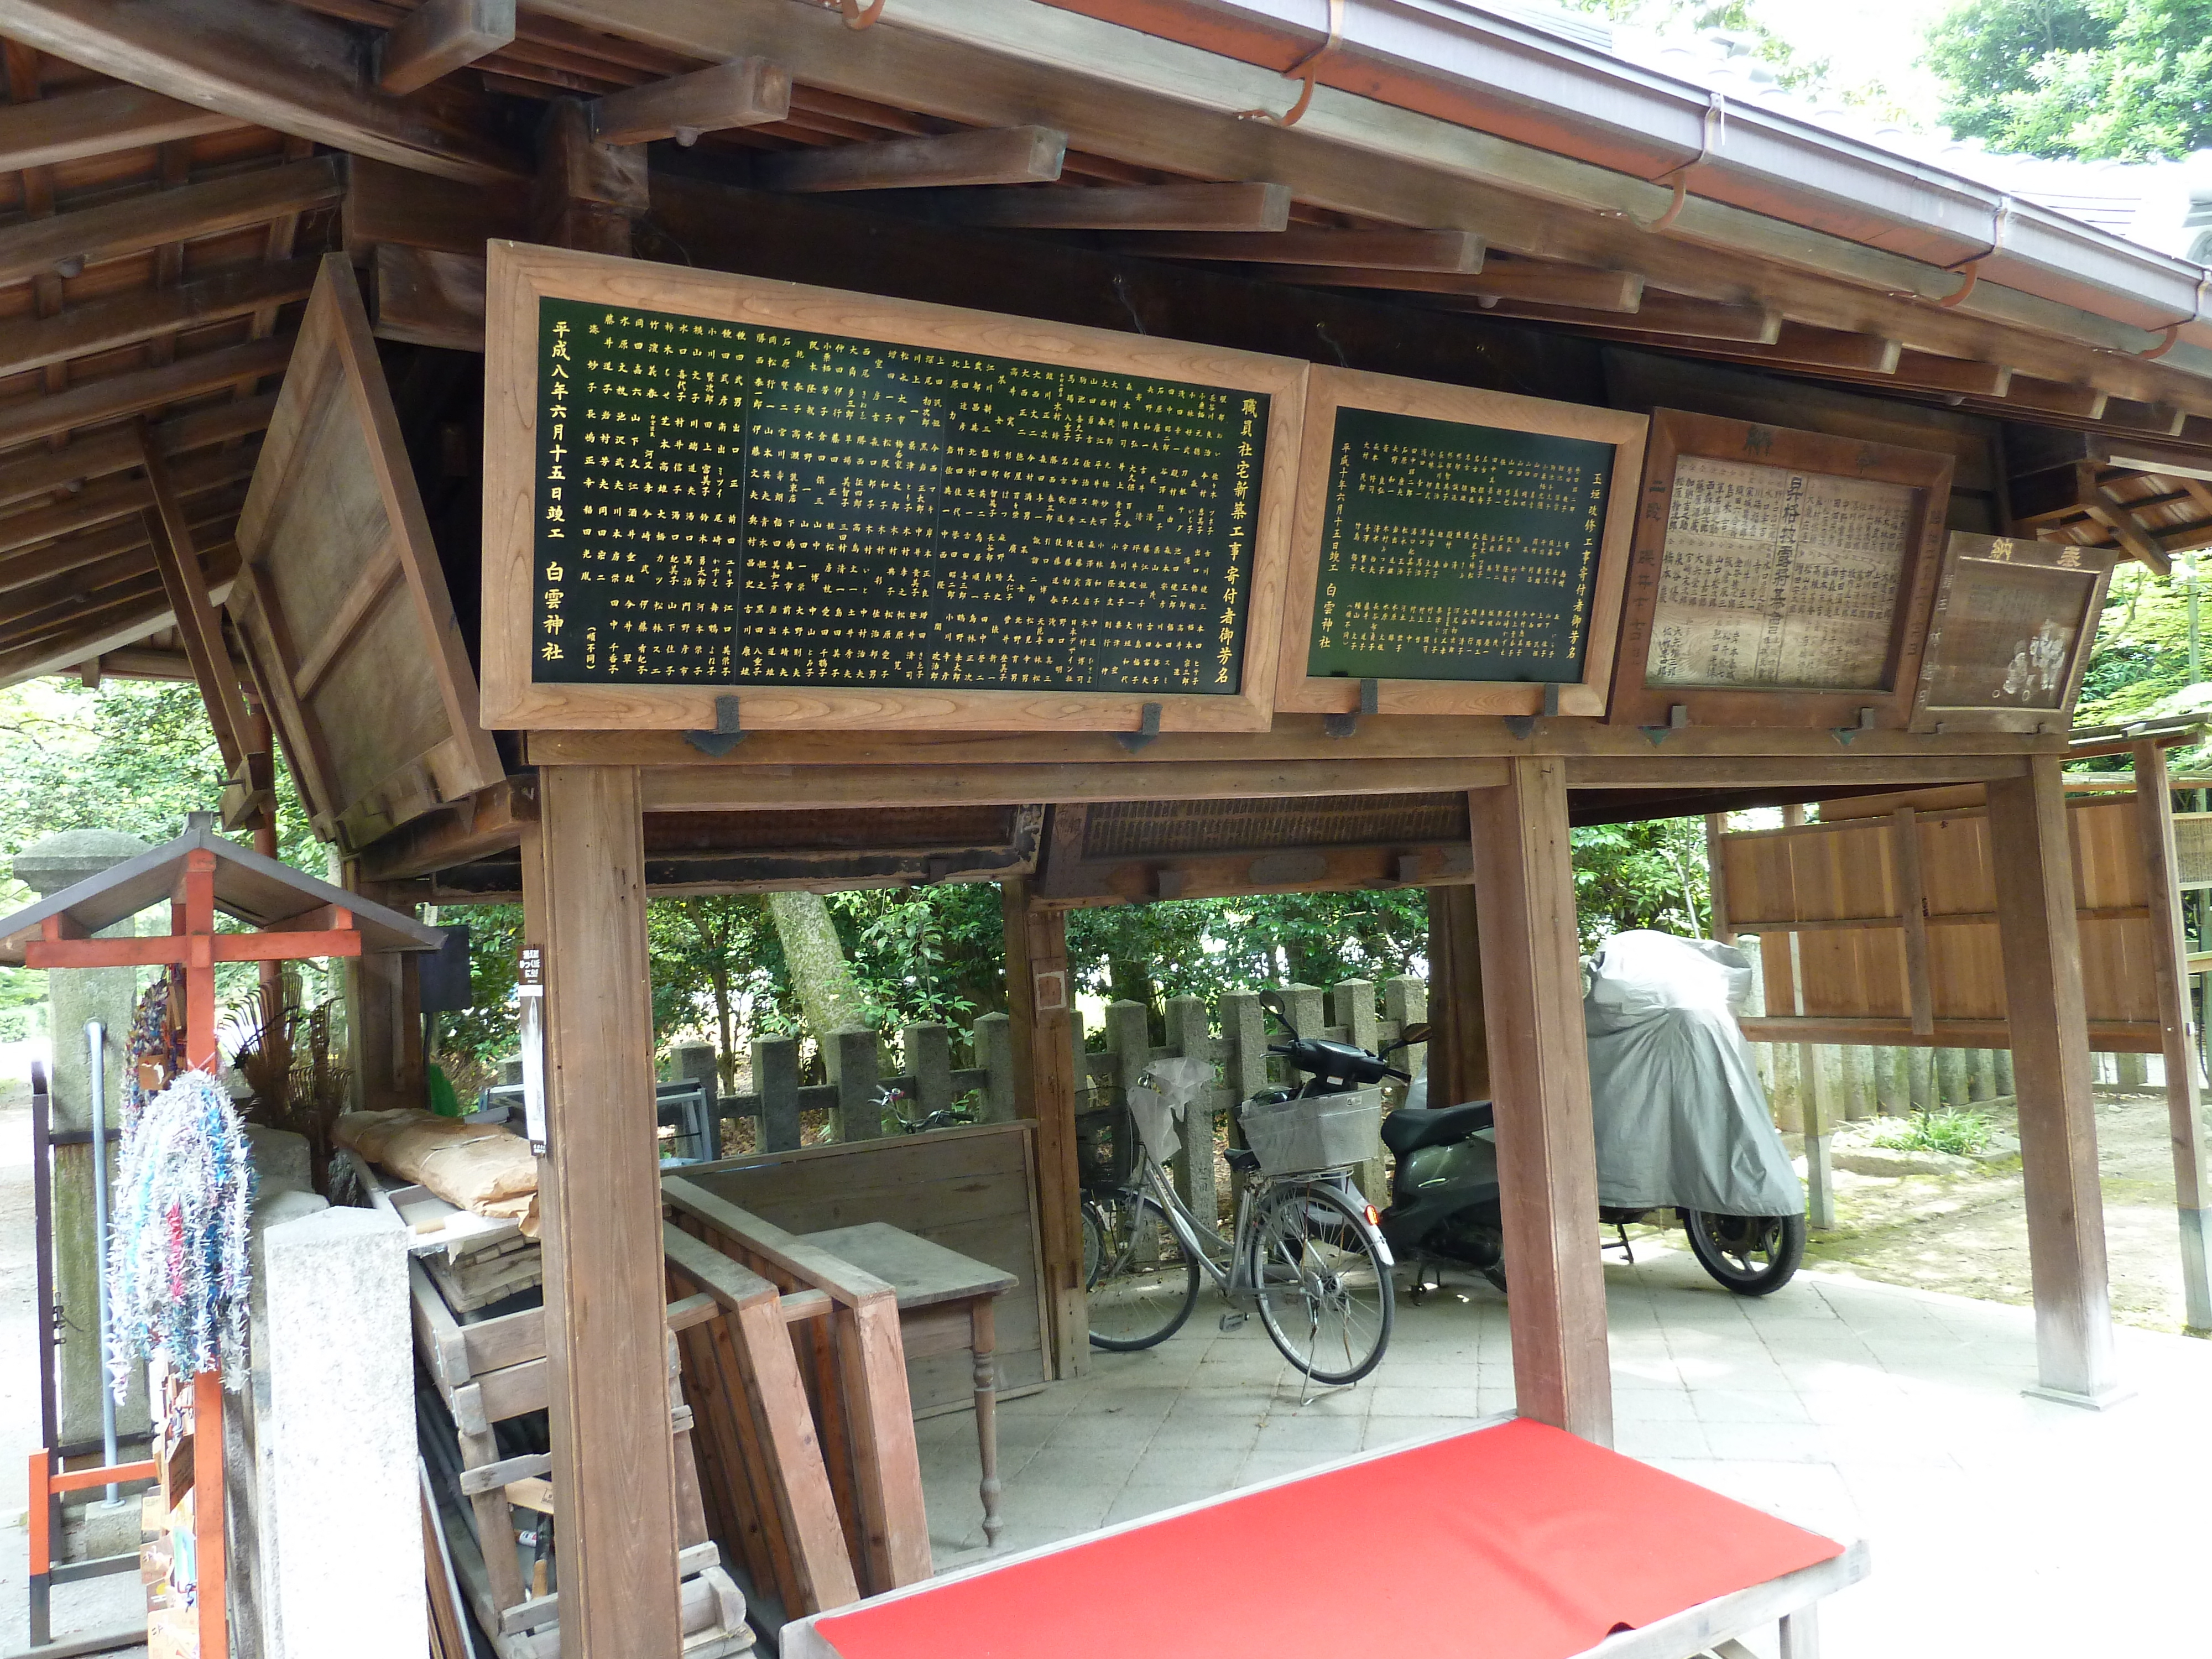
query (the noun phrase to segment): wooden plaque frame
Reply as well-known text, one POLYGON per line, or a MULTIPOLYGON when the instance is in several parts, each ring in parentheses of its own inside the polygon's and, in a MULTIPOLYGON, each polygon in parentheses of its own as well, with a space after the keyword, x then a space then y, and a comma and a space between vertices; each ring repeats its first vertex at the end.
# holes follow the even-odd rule
POLYGON ((495 240, 489 243, 484 487, 483 725, 536 729, 715 729, 717 696, 736 696, 742 729, 933 729, 990 731, 1139 731, 1155 702, 1162 731, 1264 731, 1271 722, 1285 556, 1308 366, 1301 362, 1169 340, 495 240), (1241 690, 1232 695, 690 684, 538 684, 530 676, 538 300, 548 297, 647 309, 1267 393, 1272 398, 1248 589, 1241 690))
POLYGON ((1317 367, 1310 370, 1283 615, 1274 707, 1285 712, 1342 714, 1358 712, 1363 681, 1346 678, 1310 676, 1306 672, 1326 520, 1336 412, 1346 407, 1613 445, 1614 461, 1591 598, 1583 677, 1574 683, 1491 682, 1384 678, 1376 682, 1376 710, 1380 714, 1462 715, 1541 714, 1554 688, 1559 714, 1601 716, 1605 711, 1633 529, 1635 501, 1648 422, 1643 415, 1365 372, 1317 367))
POLYGON ((1653 410, 1613 678, 1610 720, 1656 727, 1684 723, 1734 726, 1905 729, 1910 724, 1942 562, 1945 514, 1954 460, 1950 455, 1667 409, 1653 410), (1905 485, 1919 492, 1891 629, 1884 686, 1874 689, 1748 688, 1647 685, 1646 676, 1677 465, 1685 456, 1749 464, 1846 478, 1905 485))
MULTIPOLYGON (((2069 724, 2118 557, 2118 550, 2016 538, 1998 538, 1954 532, 1947 544, 1910 728, 1916 732, 2063 732, 2069 724), (2083 577, 2081 610, 2072 618, 2076 629, 2060 682, 2061 693, 2056 708, 2037 708, 1995 702, 1969 704, 1933 702, 1937 675, 1957 664, 1943 659, 1949 601, 1965 565, 2014 566, 2031 570, 2064 570, 2083 577)), ((1991 659, 1986 665, 1992 680, 2001 680, 2008 665, 1991 659)))

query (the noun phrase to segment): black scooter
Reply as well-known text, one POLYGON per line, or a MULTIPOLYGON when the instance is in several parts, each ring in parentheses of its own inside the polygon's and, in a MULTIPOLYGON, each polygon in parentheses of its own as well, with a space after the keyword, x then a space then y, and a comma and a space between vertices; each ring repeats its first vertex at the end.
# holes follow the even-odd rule
MULTIPOLYGON (((1396 1257, 1414 1269, 1413 1299, 1421 1299, 1430 1268, 1440 1263, 1475 1269, 1503 1292, 1507 1286, 1497 1158, 1490 1136, 1496 1125, 1492 1102, 1479 1101, 1437 1109, 1401 1108, 1383 1119, 1381 1138, 1395 1158, 1390 1205, 1381 1215, 1381 1230, 1396 1257)), ((1693 1255, 1711 1277, 1731 1291, 1746 1296, 1768 1295, 1787 1283, 1800 1265, 1805 1243, 1802 1216, 1747 1218, 1680 1210, 1693 1255)), ((1606 1206, 1599 1209, 1598 1220, 1616 1229, 1620 1249, 1629 1249, 1625 1227, 1657 1212, 1606 1206)))

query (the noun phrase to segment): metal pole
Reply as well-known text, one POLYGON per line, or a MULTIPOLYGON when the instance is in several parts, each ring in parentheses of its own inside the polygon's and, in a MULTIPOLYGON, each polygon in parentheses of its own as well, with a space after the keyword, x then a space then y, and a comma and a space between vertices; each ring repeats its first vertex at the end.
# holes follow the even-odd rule
MULTIPOLYGON (((101 1371, 100 1396, 104 1466, 112 1468, 118 1464, 116 1401, 105 1374, 107 1361, 109 1305, 107 1284, 109 1218, 107 1165, 107 1139, 105 1114, 105 1026, 101 1019, 88 1019, 84 1028, 88 1053, 95 1232, 98 1363, 101 1371)), ((111 1483, 106 1489, 106 1502, 117 1503, 119 1487, 111 1483)))

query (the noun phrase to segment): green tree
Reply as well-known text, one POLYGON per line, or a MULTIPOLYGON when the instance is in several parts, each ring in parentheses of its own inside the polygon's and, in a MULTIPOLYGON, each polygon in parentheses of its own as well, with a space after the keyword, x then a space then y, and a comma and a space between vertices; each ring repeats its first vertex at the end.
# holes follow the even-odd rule
POLYGON ((2212 140, 2212 0, 1964 0, 1930 27, 1925 62, 1946 88, 1941 118, 1960 137, 1980 137, 1996 149, 2050 157, 2133 160, 2178 158, 2212 140))
POLYGON ((1702 819, 1676 818, 1579 828, 1571 832, 1580 928, 1584 951, 1590 951, 1611 933, 1635 928, 1650 928, 1690 937, 1705 937, 1711 921, 1709 878, 1702 819))

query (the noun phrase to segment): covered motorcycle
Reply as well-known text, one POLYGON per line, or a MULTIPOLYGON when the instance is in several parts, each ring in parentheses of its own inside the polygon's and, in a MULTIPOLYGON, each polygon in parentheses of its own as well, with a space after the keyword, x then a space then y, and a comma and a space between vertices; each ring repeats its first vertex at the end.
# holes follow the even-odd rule
POLYGON ((1735 1016, 1749 997, 1752 967, 1744 952, 1723 945, 1638 929, 1613 936, 1589 959, 1585 1008, 1601 1212, 1609 1222, 1640 1218, 1650 1210, 1672 1207, 1680 1213, 1698 1259, 1721 1282, 1745 1293, 1763 1294, 1785 1283, 1802 1259, 1804 1238, 1803 1189, 1771 1121, 1768 1101, 1735 1016))

